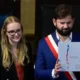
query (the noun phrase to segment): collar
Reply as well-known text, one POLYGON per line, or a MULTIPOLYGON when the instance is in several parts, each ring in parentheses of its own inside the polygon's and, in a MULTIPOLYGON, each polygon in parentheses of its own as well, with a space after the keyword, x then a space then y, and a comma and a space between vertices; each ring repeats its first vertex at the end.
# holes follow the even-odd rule
MULTIPOLYGON (((72 38, 72 31, 67 39, 68 40, 70 40, 71 42, 72 38)), ((57 30, 56 32, 56 36, 59 41, 60 41, 59 35, 57 34, 57 30)))

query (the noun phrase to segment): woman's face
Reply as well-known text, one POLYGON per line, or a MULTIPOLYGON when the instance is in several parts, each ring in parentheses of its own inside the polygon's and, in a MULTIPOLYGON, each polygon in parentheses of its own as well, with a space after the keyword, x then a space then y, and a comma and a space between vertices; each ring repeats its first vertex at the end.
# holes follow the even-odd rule
POLYGON ((22 36, 22 32, 21 25, 19 23, 15 22, 11 23, 7 25, 7 30, 6 34, 8 38, 10 44, 17 44, 20 40, 22 36))

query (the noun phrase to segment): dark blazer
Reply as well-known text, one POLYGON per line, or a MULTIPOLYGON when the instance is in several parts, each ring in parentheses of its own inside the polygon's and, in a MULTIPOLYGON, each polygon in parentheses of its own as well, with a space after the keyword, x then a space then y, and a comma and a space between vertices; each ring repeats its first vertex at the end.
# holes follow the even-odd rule
MULTIPOLYGON (((0 80, 8 80, 6 79, 11 80, 18 80, 16 70, 14 63, 13 63, 9 69, 5 69, 2 65, 2 60, 1 53, 0 54, 0 80)), ((30 63, 27 64, 27 59, 25 57, 24 64, 25 64, 24 67, 24 80, 34 80, 33 73, 33 65, 31 59, 31 53, 32 55, 31 51, 32 53, 30 45, 28 42, 27 44, 29 50, 28 51, 30 58, 30 63)), ((1 52, 1 48, 0 47, 0 52, 1 52)))
MULTIPOLYGON (((56 60, 55 56, 53 55, 51 51, 44 38, 43 38, 39 41, 37 55, 36 57, 35 68, 34 74, 35 72, 35 78, 38 80, 68 80, 64 73, 62 72, 60 72, 59 77, 54 79, 52 77, 52 70, 55 66, 56 60)), ((76 41, 74 42, 78 41, 76 42, 80 41, 80 32, 79 34, 77 33, 73 33, 72 36, 72 41, 76 41)), ((55 32, 51 34, 54 39, 55 42, 58 46, 58 41, 59 41, 56 36, 56 33, 55 32)), ((80 73, 78 72, 73 73, 76 75, 77 80, 80 80, 80 73)))

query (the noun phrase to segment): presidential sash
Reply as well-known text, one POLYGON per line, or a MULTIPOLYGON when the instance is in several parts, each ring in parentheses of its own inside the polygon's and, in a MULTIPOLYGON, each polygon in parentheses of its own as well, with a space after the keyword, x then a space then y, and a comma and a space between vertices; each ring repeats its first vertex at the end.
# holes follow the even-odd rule
MULTIPOLYGON (((55 58, 58 59, 58 47, 53 38, 51 34, 49 35, 46 37, 45 36, 45 40, 51 51, 55 58)), ((68 79, 69 80, 76 80, 76 79, 73 73, 71 72, 64 72, 64 73, 68 79)))

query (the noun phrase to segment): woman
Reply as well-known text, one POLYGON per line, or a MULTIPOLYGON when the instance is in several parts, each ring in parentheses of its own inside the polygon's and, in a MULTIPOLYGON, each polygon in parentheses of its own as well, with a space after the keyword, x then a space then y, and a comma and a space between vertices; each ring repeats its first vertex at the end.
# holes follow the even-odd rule
POLYGON ((8 16, 4 22, 1 32, 1 47, 0 62, 0 71, 1 75, 0 76, 0 80, 33 80, 33 72, 29 72, 32 71, 32 67, 33 67, 30 63, 29 56, 30 54, 28 55, 29 50, 28 49, 29 44, 27 42, 27 47, 26 44, 23 34, 23 28, 19 20, 19 19, 14 16, 9 16, 9 18, 8 16))

